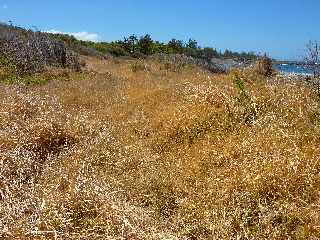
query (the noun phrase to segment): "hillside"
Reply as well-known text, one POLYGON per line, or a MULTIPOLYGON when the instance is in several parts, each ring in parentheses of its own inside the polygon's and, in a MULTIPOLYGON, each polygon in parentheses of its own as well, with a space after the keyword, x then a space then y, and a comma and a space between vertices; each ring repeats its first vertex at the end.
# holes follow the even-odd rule
POLYGON ((47 66, 44 71, 25 75, 9 71, 5 61, 0 67, 0 75, 4 74, 0 86, 0 238, 5 239, 246 239, 320 239, 320 213, 319 209, 320 173, 320 105, 319 92, 304 81, 294 81, 274 75, 265 76, 255 69, 236 69, 226 73, 214 73, 197 65, 172 59, 149 58, 143 60, 112 57, 105 59, 96 57, 78 56, 83 63, 79 70, 65 66, 47 66), (16 74, 13 80, 10 74, 16 74))

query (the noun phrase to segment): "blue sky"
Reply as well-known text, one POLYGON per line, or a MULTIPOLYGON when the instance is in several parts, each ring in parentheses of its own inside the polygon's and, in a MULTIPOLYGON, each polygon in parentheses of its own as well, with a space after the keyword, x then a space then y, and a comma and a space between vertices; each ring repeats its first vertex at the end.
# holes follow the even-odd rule
POLYGON ((210 46, 223 50, 227 48, 238 51, 245 51, 266 52, 273 57, 280 59, 297 59, 302 56, 305 44, 310 40, 320 40, 320 0, 188 0, 93 0, 89 1, 61 0, 50 1, 40 0, 0 0, 0 21, 6 22, 11 21, 15 24, 26 27, 36 26, 40 30, 46 31, 53 30, 62 32, 75 33, 77 37, 82 38, 105 40, 116 40, 133 33, 140 35, 147 33, 151 34, 154 39, 162 41, 167 41, 172 38, 186 40, 191 37, 196 39, 201 46, 210 46))

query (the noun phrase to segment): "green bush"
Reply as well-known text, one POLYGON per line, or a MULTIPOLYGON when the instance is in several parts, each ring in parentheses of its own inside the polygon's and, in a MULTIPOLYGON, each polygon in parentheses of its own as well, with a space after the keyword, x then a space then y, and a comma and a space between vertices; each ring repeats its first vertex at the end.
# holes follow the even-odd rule
POLYGON ((85 55, 96 55, 97 53, 89 51, 91 49, 104 54, 108 53, 116 57, 125 56, 130 56, 134 58, 141 58, 142 55, 146 56, 154 54, 181 54, 201 60, 206 60, 209 64, 212 58, 227 58, 236 59, 245 62, 251 61, 257 59, 257 55, 251 52, 248 53, 244 52, 239 53, 228 50, 222 53, 213 48, 207 47, 203 48, 199 46, 196 40, 190 39, 186 44, 184 41, 173 38, 167 43, 156 41, 155 42, 149 34, 138 37, 135 35, 130 35, 122 40, 111 42, 98 42, 82 41, 78 40, 72 36, 61 34, 51 34, 53 38, 60 40, 66 43, 67 46, 80 53, 85 53, 85 55))

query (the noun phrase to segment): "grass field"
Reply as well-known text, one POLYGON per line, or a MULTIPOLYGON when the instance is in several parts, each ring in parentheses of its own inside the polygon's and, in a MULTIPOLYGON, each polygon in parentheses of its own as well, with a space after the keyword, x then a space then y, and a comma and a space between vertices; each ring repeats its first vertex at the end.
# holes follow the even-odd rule
POLYGON ((68 71, 51 73, 40 81, 27 81, 28 85, 21 84, 24 80, 0 83, 0 238, 5 239, 229 239, 320 239, 320 99, 313 89, 301 82, 290 82, 283 78, 266 78, 249 71, 235 70, 228 74, 212 74, 195 66, 189 65, 172 68, 157 61, 115 60, 101 60, 86 57, 87 68, 82 74, 68 71))

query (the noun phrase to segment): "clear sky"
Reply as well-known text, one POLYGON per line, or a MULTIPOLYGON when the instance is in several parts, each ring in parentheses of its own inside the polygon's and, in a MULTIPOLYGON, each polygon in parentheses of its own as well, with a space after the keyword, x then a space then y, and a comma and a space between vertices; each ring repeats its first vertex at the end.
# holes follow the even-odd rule
POLYGON ((320 0, 160 0, 55 0, 51 1, 41 0, 0 0, 0 21, 6 22, 11 21, 16 25, 27 27, 35 26, 42 31, 47 31, 51 30, 72 33, 79 37, 91 39, 108 40, 116 40, 133 33, 140 35, 148 33, 156 40, 167 41, 172 38, 184 40, 195 38, 201 46, 210 46, 221 50, 228 49, 239 51, 245 51, 266 52, 273 57, 280 59, 297 59, 302 55, 305 44, 310 40, 320 40, 320 0))

